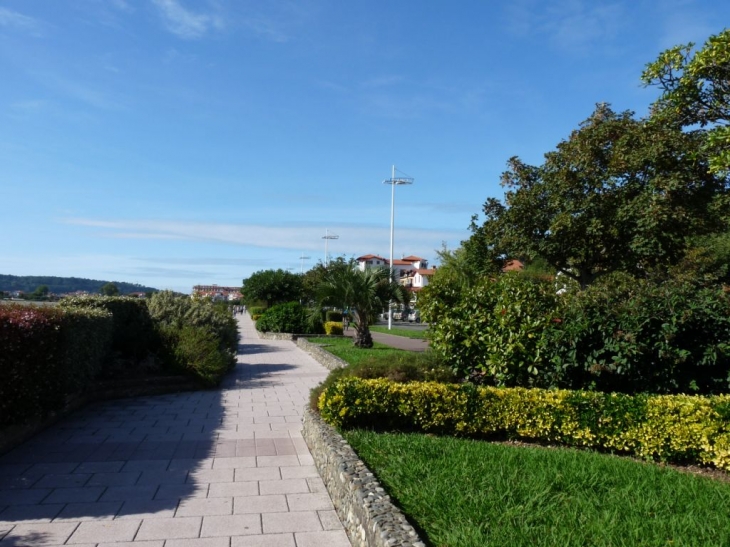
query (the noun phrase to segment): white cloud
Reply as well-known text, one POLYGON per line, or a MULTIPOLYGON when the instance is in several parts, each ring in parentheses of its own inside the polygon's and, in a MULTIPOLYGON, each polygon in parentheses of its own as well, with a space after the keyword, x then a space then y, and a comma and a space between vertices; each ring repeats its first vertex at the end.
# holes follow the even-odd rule
POLYGON ((18 29, 35 35, 39 35, 42 25, 38 20, 6 8, 0 7, 0 27, 5 27, 18 29))
POLYGON ((194 39, 199 38, 207 34, 209 30, 221 30, 224 26, 224 21, 220 15, 211 13, 195 13, 185 8, 176 0, 152 0, 161 14, 166 27, 169 31, 185 39, 194 39))
POLYGON ((628 16, 618 2, 597 2, 581 0, 562 0, 555 2, 545 3, 534 0, 521 0, 511 4, 506 10, 507 24, 512 33, 522 37, 533 35, 545 35, 556 48, 578 54, 585 53, 585 49, 609 42, 615 37, 628 16))
MULTIPOLYGON (((302 223, 274 226, 247 224, 227 224, 175 221, 141 220, 105 220, 85 218, 65 218, 62 223, 101 229, 101 237, 128 239, 201 241, 222 243, 253 248, 316 252, 324 249, 325 226, 302 223)), ((348 256, 369 253, 386 253, 389 246, 389 226, 341 224, 326 226, 330 234, 337 234, 340 239, 327 241, 329 253, 334 256, 344 254, 348 256)), ((427 258, 445 241, 455 248, 462 239, 468 238, 467 230, 461 231, 396 227, 395 234, 397 253, 417 254, 427 258)))

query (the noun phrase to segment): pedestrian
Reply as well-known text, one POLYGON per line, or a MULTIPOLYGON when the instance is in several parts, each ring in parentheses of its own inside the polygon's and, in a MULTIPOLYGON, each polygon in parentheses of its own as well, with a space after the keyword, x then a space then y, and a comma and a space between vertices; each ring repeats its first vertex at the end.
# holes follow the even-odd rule
POLYGON ((349 318, 346 314, 343 318, 343 323, 344 331, 348 331, 349 327, 349 318))

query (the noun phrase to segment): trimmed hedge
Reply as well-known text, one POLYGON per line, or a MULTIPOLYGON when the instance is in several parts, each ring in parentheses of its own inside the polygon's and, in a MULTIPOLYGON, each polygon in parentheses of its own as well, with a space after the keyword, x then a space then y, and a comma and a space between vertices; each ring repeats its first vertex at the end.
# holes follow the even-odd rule
POLYGON ((155 347, 156 339, 146 300, 133 297, 117 296, 90 296, 64 298, 58 303, 62 309, 81 308, 101 309, 112 313, 114 324, 113 329, 112 350, 122 359, 128 359, 138 362, 145 358, 155 347))
POLYGON ((108 351, 112 332, 112 314, 103 310, 63 310, 56 307, 42 307, 18 305, 0 306, 0 406, 0 425, 21 423, 45 417, 48 413, 63 408, 69 396, 83 391, 101 368, 108 351))
POLYGON ((634 395, 580 391, 507 388, 429 382, 396 383, 380 379, 343 378, 325 389, 317 402, 321 415, 329 423, 339 428, 371 427, 490 438, 520 439, 561 444, 635 455, 644 459, 682 463, 697 463, 730 470, 730 396, 634 395))
POLYGON ((343 326, 342 322, 336 321, 326 321, 324 325, 325 334, 330 335, 343 335, 343 326))

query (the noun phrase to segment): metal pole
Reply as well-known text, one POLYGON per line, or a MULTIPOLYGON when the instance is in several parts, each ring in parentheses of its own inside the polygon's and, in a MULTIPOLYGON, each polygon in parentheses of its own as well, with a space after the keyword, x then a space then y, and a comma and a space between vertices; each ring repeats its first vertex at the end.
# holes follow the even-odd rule
MULTIPOLYGON (((394 193, 396 184, 395 181, 395 165, 392 166, 391 203, 390 235, 390 256, 389 261, 390 275, 389 277, 391 284, 394 280, 393 258, 394 238, 394 193)), ((389 300, 388 317, 388 330, 391 330, 392 326, 392 299, 389 300)))

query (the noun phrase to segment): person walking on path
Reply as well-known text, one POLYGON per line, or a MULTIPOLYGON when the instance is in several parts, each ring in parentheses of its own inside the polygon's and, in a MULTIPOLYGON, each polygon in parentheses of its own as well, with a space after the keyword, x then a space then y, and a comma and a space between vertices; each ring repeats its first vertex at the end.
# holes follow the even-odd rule
POLYGON ((310 389, 324 379, 328 371, 292 342, 260 340, 250 317, 245 313, 236 317, 243 337, 235 370, 214 390, 117 400, 94 404, 67 417, 0 458, 0 545, 100 545, 160 547, 240 547, 254 545, 261 547, 351 547, 301 434, 301 415, 310 389))

